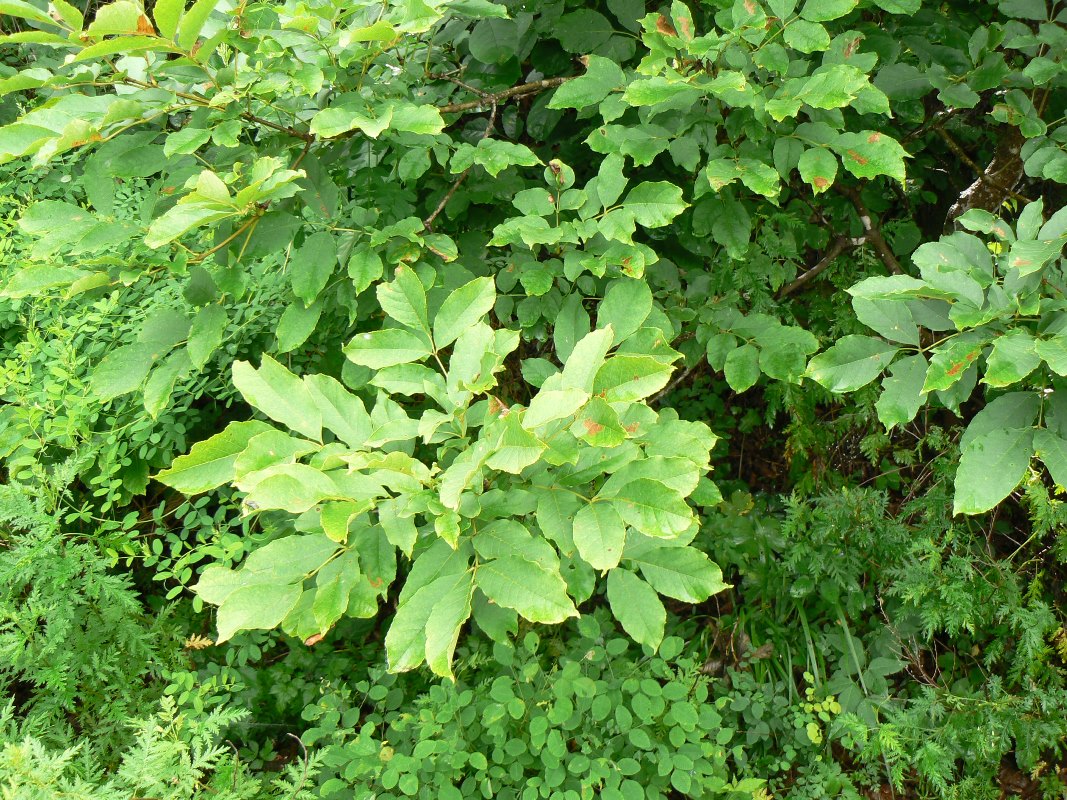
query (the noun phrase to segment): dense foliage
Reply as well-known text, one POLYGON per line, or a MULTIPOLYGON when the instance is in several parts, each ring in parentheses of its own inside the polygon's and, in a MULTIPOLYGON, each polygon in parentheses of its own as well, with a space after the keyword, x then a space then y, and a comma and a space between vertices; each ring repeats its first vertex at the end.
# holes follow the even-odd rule
POLYGON ((5 798, 757 798, 1060 798, 1067 792, 1067 505, 1067 207, 1067 12, 1057 0, 712 0, 694 1, 342 0, 0 0, 0 686, 0 784, 5 798))

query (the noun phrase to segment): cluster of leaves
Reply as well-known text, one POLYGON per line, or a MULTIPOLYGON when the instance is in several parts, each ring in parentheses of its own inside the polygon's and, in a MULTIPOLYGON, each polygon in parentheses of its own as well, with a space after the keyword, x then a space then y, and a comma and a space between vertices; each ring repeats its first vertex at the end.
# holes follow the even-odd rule
MULTIPOLYGON (((624 800, 675 796, 753 797, 767 782, 744 775, 755 754, 750 746, 768 735, 752 735, 750 723, 771 725, 789 741, 789 754, 813 756, 824 746, 821 730, 841 710, 832 697, 815 702, 778 696, 771 703, 745 684, 726 694, 706 675, 700 650, 686 646, 680 635, 692 636, 692 625, 671 619, 673 634, 663 641, 657 653, 639 652, 631 640, 617 634, 604 610, 567 624, 546 641, 531 631, 514 647, 471 648, 457 679, 428 685, 422 680, 375 671, 369 679, 327 694, 303 713, 312 724, 305 737, 325 751, 324 762, 337 773, 322 785, 323 798, 346 796, 353 784, 361 787, 356 797, 460 797, 595 796, 624 800)), ((781 750, 776 763, 788 758, 781 750)))

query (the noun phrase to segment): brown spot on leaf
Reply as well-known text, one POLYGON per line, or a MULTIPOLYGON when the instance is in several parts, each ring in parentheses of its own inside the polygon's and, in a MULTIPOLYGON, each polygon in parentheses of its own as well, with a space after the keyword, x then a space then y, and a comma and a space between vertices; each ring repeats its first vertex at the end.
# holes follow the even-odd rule
POLYGON ((633 434, 638 430, 639 425, 636 422, 629 425, 625 426, 625 429, 628 433, 633 434))
POLYGON ((964 362, 954 364, 946 373, 949 376, 955 376, 959 374, 964 366, 964 362))
POLYGON ((691 39, 694 38, 692 19, 685 17, 680 17, 677 21, 679 26, 681 29, 682 36, 687 39, 691 39))
POLYGON ((874 132, 868 137, 867 142, 873 144, 879 142, 881 137, 881 133, 874 132))
POLYGON ((828 187, 830 183, 828 179, 822 176, 816 176, 811 180, 814 186, 819 189, 824 189, 828 187))
POLYGON ((870 162, 868 159, 862 156, 855 151, 850 149, 846 153, 861 166, 866 165, 870 162))
POLYGON ((751 15, 755 14, 757 10, 756 3, 752 0, 744 0, 744 5, 747 12, 751 15))
POLYGON ((1020 257, 1016 257, 1012 262, 1012 266, 1019 267, 1028 266, 1032 264, 1031 260, 1020 257))
POLYGON ((155 35, 156 33, 151 21, 146 15, 142 14, 138 19, 137 24, 137 33, 143 35, 155 35))
POLYGON ((590 435, 595 435, 601 432, 604 428, 604 426, 590 419, 586 419, 582 423, 590 435))
POLYGON ((304 640, 304 645, 309 647, 313 646, 319 642, 324 638, 323 634, 317 633, 310 636, 304 640))
POLYGON ((858 48, 859 44, 862 40, 863 36, 858 36, 848 43, 844 49, 843 54, 845 58, 850 58, 855 53, 858 48))
POLYGON ((668 19, 663 15, 659 15, 656 24, 657 31, 665 35, 676 36, 678 35, 676 30, 668 19))

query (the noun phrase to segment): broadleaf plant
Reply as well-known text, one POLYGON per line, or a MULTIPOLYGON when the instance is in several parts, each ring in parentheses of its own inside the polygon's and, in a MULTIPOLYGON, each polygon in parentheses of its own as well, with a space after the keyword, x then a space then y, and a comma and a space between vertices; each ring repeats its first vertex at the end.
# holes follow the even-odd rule
POLYGON ((725 587, 720 571, 703 553, 687 546, 697 531, 697 517, 686 499, 705 481, 715 438, 707 426, 653 410, 644 400, 664 386, 680 354, 668 347, 665 333, 638 318, 619 342, 611 324, 580 335, 560 369, 549 375, 525 405, 502 393, 497 377, 519 342, 519 332, 489 326, 485 317, 498 299, 490 279, 476 278, 448 293, 433 290, 435 274, 401 265, 390 282, 377 285, 378 300, 388 316, 383 328, 356 334, 343 350, 351 362, 369 371, 367 383, 378 391, 369 412, 360 397, 324 374, 299 378, 266 354, 257 369, 240 360, 233 367, 234 384, 249 404, 286 429, 239 421, 178 459, 158 479, 183 491, 204 491, 231 482, 243 492, 245 508, 256 513, 289 512, 293 531, 258 550, 238 569, 208 567, 194 591, 219 608, 220 641, 239 630, 278 627, 303 639, 324 635, 343 614, 372 617, 400 574, 398 611, 385 639, 391 666, 402 671, 426 662, 438 674, 449 675, 459 630, 478 609, 497 607, 492 621, 560 623, 593 593, 598 573, 626 573, 613 581, 644 587, 642 592, 608 592, 623 628, 654 648, 663 636, 664 609, 655 592, 699 603, 725 587), (650 613, 661 620, 657 628, 631 622, 650 613), (410 569, 398 572, 398 554, 410 560, 410 569), (651 587, 636 575, 650 570, 651 587))

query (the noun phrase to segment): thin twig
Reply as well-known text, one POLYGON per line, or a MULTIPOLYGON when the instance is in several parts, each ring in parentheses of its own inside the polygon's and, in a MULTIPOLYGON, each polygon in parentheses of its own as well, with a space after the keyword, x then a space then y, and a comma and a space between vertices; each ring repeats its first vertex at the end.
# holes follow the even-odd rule
POLYGON ((997 181, 972 159, 960 145, 950 135, 943 127, 938 126, 934 129, 945 142, 949 149, 977 175, 980 181, 987 182, 995 188, 1021 200, 1025 202, 1031 202, 1031 200, 1010 187, 1001 184, 997 181))
POLYGON ((838 236, 833 241, 823 257, 812 267, 799 276, 792 282, 779 290, 776 296, 776 300, 782 300, 801 288, 821 273, 840 255, 846 251, 862 244, 866 241, 866 237, 852 238, 838 236))
MULTIPOLYGON (((473 165, 466 168, 454 181, 452 185, 443 197, 434 210, 423 222, 424 229, 428 231, 432 231, 432 226, 435 220, 444 209, 448 202, 454 195, 466 178, 472 169, 473 165)), ((487 126, 481 138, 484 141, 490 134, 494 126, 497 112, 497 105, 493 102, 487 126)))
POLYGON ((190 263, 200 263, 209 256, 222 249, 228 245, 249 228, 260 217, 256 216, 245 220, 234 232, 219 243, 207 250, 194 256, 190 259, 190 263))
POLYGON ((454 76, 454 73, 430 73, 427 77, 434 79, 446 80, 466 90, 475 95, 484 99, 488 98, 490 94, 462 81, 454 76))
POLYGON ((704 356, 701 355, 697 362, 681 371, 675 379, 649 399, 648 404, 658 403, 663 398, 669 394, 690 378, 693 374, 701 368, 704 362, 704 356))
POLYGON ((864 230, 864 238, 866 242, 871 244, 882 262, 891 273, 899 275, 904 273, 892 250, 875 224, 873 218, 863 202, 859 190, 854 187, 844 186, 836 183, 833 188, 851 201, 859 217, 864 230))
POLYGON ((437 107, 440 113, 454 113, 494 105, 498 105, 511 98, 533 94, 557 87, 577 76, 560 77, 522 84, 496 93, 484 95, 478 100, 446 105, 437 107))

